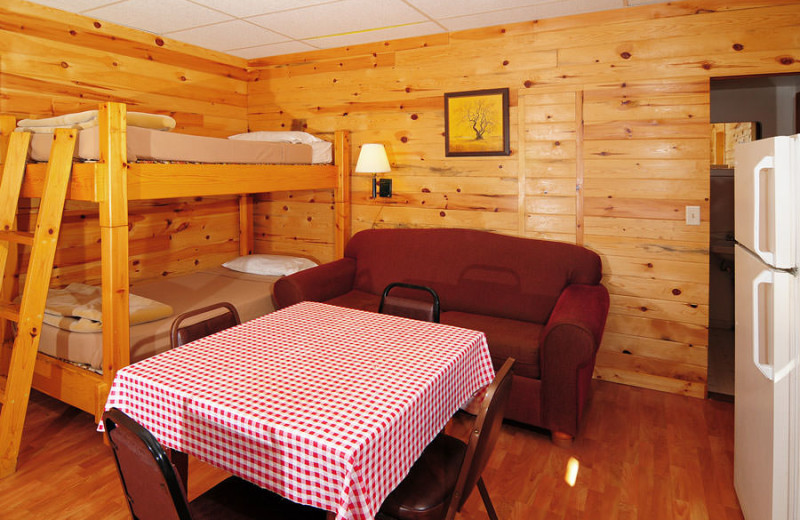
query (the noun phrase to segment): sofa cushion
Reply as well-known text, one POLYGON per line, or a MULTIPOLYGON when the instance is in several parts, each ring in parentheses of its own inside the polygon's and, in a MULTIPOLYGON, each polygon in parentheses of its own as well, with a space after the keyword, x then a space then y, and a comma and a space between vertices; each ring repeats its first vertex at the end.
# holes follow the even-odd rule
POLYGON ((441 323, 485 332, 494 367, 498 370, 509 356, 515 358, 514 371, 515 375, 537 379, 541 379, 539 349, 539 338, 544 325, 522 321, 454 311, 450 311, 441 313, 441 323))
POLYGON ((324 302, 327 304, 373 312, 377 312, 380 302, 380 295, 376 295, 362 291, 357 290, 353 290, 324 302))
POLYGON ((561 292, 570 284, 597 284, 602 276, 599 256, 590 250, 572 244, 521 238, 481 231, 462 229, 380 229, 362 231, 353 236, 345 249, 345 256, 357 260, 353 288, 367 293, 380 294, 390 282, 406 282, 432 287, 440 297, 442 311, 458 311, 542 323, 546 322, 561 292))

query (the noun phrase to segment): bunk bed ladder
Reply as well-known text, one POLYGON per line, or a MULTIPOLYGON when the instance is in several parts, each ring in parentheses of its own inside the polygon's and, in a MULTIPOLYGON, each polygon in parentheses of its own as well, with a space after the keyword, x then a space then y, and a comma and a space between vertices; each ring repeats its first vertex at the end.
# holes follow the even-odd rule
MULTIPOLYGON (((16 266, 16 261, 9 256, 15 255, 18 244, 30 246, 30 257, 19 305, 6 301, 0 302, 0 319, 16 322, 17 328, 7 373, 0 396, 0 479, 15 472, 20 447, 23 427, 29 399, 48 289, 50 285, 56 248, 60 230, 67 188, 71 172, 76 132, 66 130, 56 130, 44 184, 34 234, 16 230, 16 214, 23 181, 30 138, 29 133, 13 133, 10 138, 0 186, 0 272, 3 276, 0 286, 14 278, 6 275, 6 268, 16 266)), ((8 288, 0 288, 7 296, 8 288)))

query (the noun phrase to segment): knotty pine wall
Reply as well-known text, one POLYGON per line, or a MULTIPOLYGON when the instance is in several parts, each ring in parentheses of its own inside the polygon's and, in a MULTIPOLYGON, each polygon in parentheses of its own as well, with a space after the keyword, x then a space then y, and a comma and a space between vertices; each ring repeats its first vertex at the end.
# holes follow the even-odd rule
MULTIPOLYGON (((663 4, 300 54, 250 61, 255 76, 249 86, 249 122, 253 131, 305 125, 311 132, 331 132, 338 128, 352 129, 354 146, 370 141, 386 144, 392 166, 393 198, 370 200, 370 176, 353 174, 353 229, 438 226, 483 229, 518 236, 554 239, 584 244, 601 255, 611 299, 611 310, 595 373, 597 378, 695 396, 705 395, 708 334, 709 81, 711 77, 800 72, 800 3, 782 0, 703 0, 663 4), (447 92, 506 87, 511 91, 511 157, 445 158, 443 94, 447 92), (684 206, 700 205, 703 218, 701 226, 684 225, 684 206)), ((259 250, 294 250, 328 259, 322 247, 329 233, 330 194, 288 193, 260 199, 256 229, 259 250)))
MULTIPOLYGON (((183 44, 119 26, 17 0, 4 0, 0 5, 0 113, 9 113, 19 118, 44 117, 97 108, 98 103, 109 100, 127 102, 129 110, 169 114, 177 120, 177 132, 221 137, 247 130, 248 71, 245 60, 183 44)), ((133 281, 188 271, 217 264, 238 254, 238 204, 234 198, 199 198, 190 200, 164 200, 132 203, 131 208, 131 277, 133 281)), ((100 283, 99 229, 96 204, 69 202, 56 261, 53 286, 62 286, 71 282, 100 283)), ((38 201, 25 201, 20 217, 20 227, 30 227, 38 201)), ((21 256, 23 271, 27 261, 27 250, 21 256)))
MULTIPOLYGON (((353 176, 353 227, 456 226, 583 243, 601 254, 613 305, 595 373, 599 378, 696 396, 705 394, 708 303, 708 222, 694 228, 683 225, 683 206, 699 205, 707 218, 709 171, 708 81, 710 77, 800 72, 800 6, 789 0, 680 2, 258 60, 250 62, 18 0, 5 0, 0 7, 0 111, 23 117, 41 117, 92 108, 101 100, 123 100, 138 110, 173 114, 181 132, 222 136, 241 131, 305 126, 310 132, 329 133, 338 128, 353 130, 353 143, 383 142, 393 164, 394 198, 369 200, 369 176, 353 176), (443 93, 497 87, 511 89, 511 157, 445 158, 443 149, 443 93)), ((237 254, 236 206, 232 199, 150 201, 131 208, 132 278, 136 280, 200 268, 237 254)), ((332 259, 332 195, 326 191, 261 196, 256 208, 257 251, 298 252, 324 261, 332 259)), ((68 210, 54 284, 99 280, 96 208, 72 203, 68 210)), ((26 227, 30 217, 23 211, 20 222, 26 227)))

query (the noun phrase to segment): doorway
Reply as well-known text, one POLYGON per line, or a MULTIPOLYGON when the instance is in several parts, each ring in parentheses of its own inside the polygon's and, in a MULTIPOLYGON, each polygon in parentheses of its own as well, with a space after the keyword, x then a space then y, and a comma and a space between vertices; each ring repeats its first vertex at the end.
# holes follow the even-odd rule
MULTIPOLYGON (((708 383, 708 397, 729 400, 733 398, 735 375, 734 308, 734 223, 733 161, 729 160, 727 165, 712 166, 710 174, 709 308, 708 383)), ((800 84, 800 74, 790 74, 727 79, 712 79, 710 85, 710 123, 756 122, 754 139, 800 133, 798 117, 800 84)))

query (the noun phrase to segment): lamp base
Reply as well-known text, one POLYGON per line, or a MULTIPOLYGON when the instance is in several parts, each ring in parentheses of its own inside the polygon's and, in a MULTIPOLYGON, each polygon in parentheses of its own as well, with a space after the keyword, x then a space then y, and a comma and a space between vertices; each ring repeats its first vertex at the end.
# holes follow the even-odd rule
POLYGON ((383 198, 392 197, 392 179, 383 178, 378 181, 379 194, 378 192, 379 197, 383 198))

